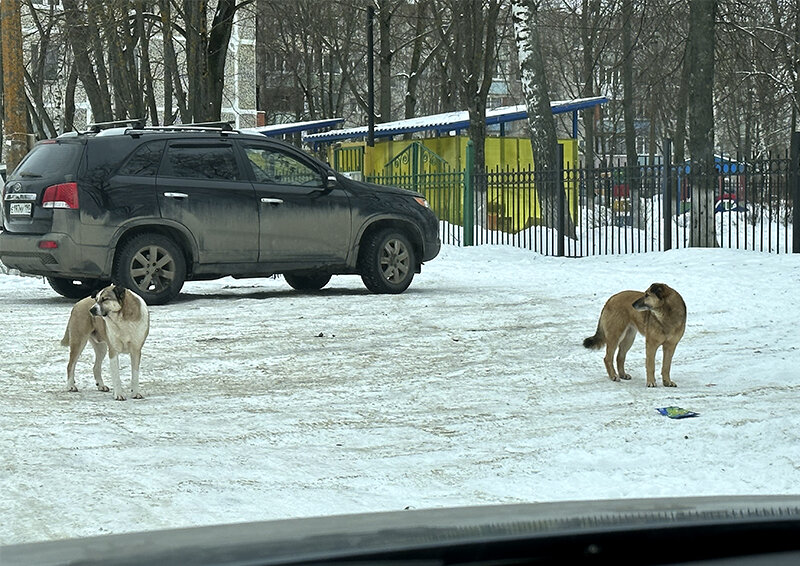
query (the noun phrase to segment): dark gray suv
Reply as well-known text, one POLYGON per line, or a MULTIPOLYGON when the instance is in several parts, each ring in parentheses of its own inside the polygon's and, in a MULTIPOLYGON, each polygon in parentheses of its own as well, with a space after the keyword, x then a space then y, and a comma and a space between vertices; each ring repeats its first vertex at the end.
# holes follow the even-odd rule
POLYGON ((123 126, 109 124, 39 142, 7 179, 2 196, 3 229, 0 233, 0 259, 8 268, 44 276, 58 293, 70 298, 85 297, 111 280, 135 290, 150 304, 165 304, 179 293, 185 280, 204 280, 225 277, 256 277, 282 274, 289 285, 298 290, 319 290, 336 274, 359 274, 368 290, 378 293, 403 293, 423 264, 440 253, 438 222, 422 195, 404 190, 358 182, 342 176, 323 163, 292 146, 263 136, 245 134, 228 128, 123 126))

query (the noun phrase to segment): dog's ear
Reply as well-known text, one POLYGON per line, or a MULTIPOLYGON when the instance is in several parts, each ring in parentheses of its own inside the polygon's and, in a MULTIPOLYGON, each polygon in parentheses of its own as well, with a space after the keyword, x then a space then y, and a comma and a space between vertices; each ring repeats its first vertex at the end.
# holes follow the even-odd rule
POLYGON ((653 283, 650 287, 650 292, 660 299, 664 299, 665 290, 664 285, 660 283, 653 283))
POLYGON ((126 293, 126 288, 124 287, 115 285, 113 289, 114 294, 118 301, 122 302, 126 293))

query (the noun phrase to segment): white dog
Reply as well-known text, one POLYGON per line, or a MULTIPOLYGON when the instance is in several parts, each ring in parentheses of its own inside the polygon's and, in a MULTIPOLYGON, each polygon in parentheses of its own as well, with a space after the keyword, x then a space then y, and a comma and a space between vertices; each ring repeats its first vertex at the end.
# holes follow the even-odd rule
POLYGON ((84 298, 73 307, 61 345, 71 347, 67 369, 67 386, 69 391, 77 391, 74 376, 75 366, 88 341, 92 343, 95 352, 94 375, 97 387, 101 391, 109 391, 102 378, 102 363, 107 352, 109 357, 113 389, 114 399, 125 400, 119 373, 119 362, 118 355, 122 353, 129 354, 131 359, 131 391, 134 399, 142 399, 138 381, 142 348, 149 332, 149 312, 145 301, 133 292, 123 287, 111 285, 99 291, 95 297, 84 298))

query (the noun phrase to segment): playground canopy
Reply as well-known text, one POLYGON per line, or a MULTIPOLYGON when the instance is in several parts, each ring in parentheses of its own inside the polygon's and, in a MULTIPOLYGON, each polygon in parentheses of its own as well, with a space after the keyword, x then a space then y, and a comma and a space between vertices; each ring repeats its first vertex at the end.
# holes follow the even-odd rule
MULTIPOLYGON (((378 124, 374 128, 375 137, 386 137, 423 131, 433 131, 440 135, 467 129, 470 123, 468 111, 454 111, 444 113, 378 124)), ((577 115, 578 111, 609 102, 607 98, 602 96, 562 101, 552 101, 551 106, 553 114, 573 112, 573 138, 577 138, 577 115)), ((361 126, 305 135, 302 140, 308 143, 321 143, 342 140, 365 138, 368 134, 368 126, 361 126)), ((516 105, 487 110, 486 115, 486 125, 503 124, 507 122, 527 119, 527 105, 516 105)))
POLYGON ((241 129, 242 132, 249 133, 258 133, 272 137, 285 135, 300 132, 317 132, 320 130, 336 126, 345 120, 342 118, 331 118, 318 120, 276 124, 241 129))

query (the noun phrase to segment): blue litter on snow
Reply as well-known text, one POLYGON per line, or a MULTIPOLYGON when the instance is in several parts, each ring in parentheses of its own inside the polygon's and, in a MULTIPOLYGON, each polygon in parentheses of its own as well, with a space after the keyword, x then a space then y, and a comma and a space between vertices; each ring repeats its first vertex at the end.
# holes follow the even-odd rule
POLYGON ((698 416, 699 413, 687 410, 679 407, 671 406, 672 407, 657 408, 656 410, 661 414, 669 418, 678 419, 698 416))

